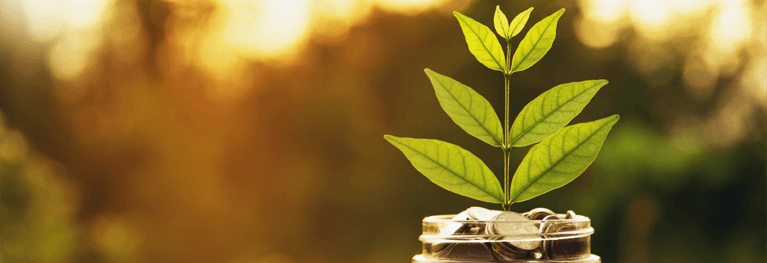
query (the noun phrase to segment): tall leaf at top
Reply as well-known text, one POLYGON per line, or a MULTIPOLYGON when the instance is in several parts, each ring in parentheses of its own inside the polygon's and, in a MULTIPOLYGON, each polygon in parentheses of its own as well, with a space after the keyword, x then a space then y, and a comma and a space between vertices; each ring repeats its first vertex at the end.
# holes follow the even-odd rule
POLYGON ((511 72, 517 72, 527 69, 541 59, 550 49, 555 39, 556 35, 557 22, 565 11, 565 9, 563 8, 535 24, 528 32, 519 45, 512 59, 511 72))
POLYGON ((498 34, 499 35, 507 40, 511 38, 509 34, 509 23, 507 18, 503 12, 501 10, 499 6, 497 6, 496 9, 494 16, 494 25, 495 29, 498 34))
POLYGON ((515 36, 521 32, 528 20, 531 12, 533 11, 533 6, 517 15, 510 23, 509 28, 509 33, 508 31, 509 36, 507 39, 515 36))

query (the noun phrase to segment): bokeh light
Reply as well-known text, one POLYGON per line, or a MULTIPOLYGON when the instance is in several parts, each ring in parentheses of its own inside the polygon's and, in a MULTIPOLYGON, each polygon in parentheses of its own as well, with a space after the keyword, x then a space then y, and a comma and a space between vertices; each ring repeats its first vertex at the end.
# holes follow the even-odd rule
MULTIPOLYGON (((564 6, 567 10, 558 25, 557 40, 547 56, 530 69, 513 75, 511 112, 517 112, 540 93, 557 84, 588 79, 606 79, 610 82, 573 122, 585 122, 616 113, 622 115, 594 164, 572 184, 515 207, 520 211, 542 206, 558 211, 572 210, 590 217, 596 230, 592 250, 607 262, 765 262, 767 158, 767 0, 574 0, 570 1, 344 0, 148 0, 0 0, 0 261, 15 262, 408 262, 419 250, 420 219, 428 215, 454 213, 475 205, 498 208, 446 192, 419 175, 399 152, 381 137, 386 134, 439 139, 455 143, 480 156, 498 175, 502 166, 498 153, 456 127, 441 110, 423 70, 428 67, 471 86, 501 110, 503 78, 479 64, 470 53, 452 12, 457 10, 491 27, 496 4, 510 17, 530 7, 535 7, 525 30, 511 42, 516 46, 533 23, 564 6)), ((525 148, 512 151, 514 163, 522 159, 525 148)))

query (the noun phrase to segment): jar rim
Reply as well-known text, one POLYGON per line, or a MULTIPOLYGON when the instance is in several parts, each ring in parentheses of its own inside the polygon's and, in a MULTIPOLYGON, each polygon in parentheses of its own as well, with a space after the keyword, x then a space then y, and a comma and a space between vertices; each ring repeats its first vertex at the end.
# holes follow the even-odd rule
POLYGON ((594 230, 590 225, 590 218, 583 216, 577 216, 572 219, 530 220, 506 221, 508 220, 490 220, 486 221, 472 220, 452 220, 456 215, 437 215, 424 218, 423 223, 423 233, 419 237, 420 241, 435 240, 455 240, 459 242, 479 242, 483 240, 491 240, 488 242, 503 242, 508 239, 535 241, 539 241, 545 239, 569 239, 589 236, 593 234, 594 230), (483 229, 490 227, 508 226, 513 229, 515 224, 522 228, 531 226, 540 230, 533 232, 507 233, 501 234, 481 231, 475 232, 456 233, 455 231, 467 226, 483 229), (556 231, 549 231, 549 229, 556 229, 556 231))
MULTIPOLYGON (((588 217, 580 215, 576 215, 576 217, 572 219, 559 219, 539 220, 514 221, 502 220, 497 221, 491 220, 452 220, 457 214, 448 214, 446 215, 436 215, 425 217, 423 220, 424 223, 471 223, 475 224, 488 223, 516 223, 514 222, 523 223, 537 223, 544 222, 551 223, 583 223, 592 221, 588 217)), ((564 218, 565 215, 561 214, 557 214, 560 218, 564 218)))

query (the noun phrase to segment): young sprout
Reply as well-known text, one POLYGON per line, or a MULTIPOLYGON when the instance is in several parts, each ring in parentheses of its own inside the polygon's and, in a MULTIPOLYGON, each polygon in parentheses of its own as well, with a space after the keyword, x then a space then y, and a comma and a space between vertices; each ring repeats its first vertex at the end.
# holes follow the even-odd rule
POLYGON ((566 126, 572 119, 579 114, 601 87, 607 84, 607 80, 588 80, 557 85, 539 96, 525 106, 509 128, 509 79, 513 73, 522 71, 532 66, 546 54, 555 40, 557 23, 565 11, 561 9, 538 22, 530 28, 512 56, 510 44, 511 38, 519 34, 526 23, 533 8, 526 9, 509 22, 498 6, 494 16, 495 32, 507 42, 505 55, 497 37, 488 27, 458 12, 454 12, 465 37, 470 52, 480 63, 493 70, 501 71, 504 75, 505 101, 505 116, 503 126, 488 100, 469 87, 451 78, 425 68, 425 72, 430 80, 440 105, 455 123, 472 136, 502 150, 504 159, 503 186, 483 161, 470 152, 456 145, 439 140, 398 137, 386 134, 385 139, 402 151, 415 168, 431 181, 449 191, 485 202, 498 203, 506 210, 514 203, 525 201, 567 184, 580 175, 595 159, 608 133, 620 116, 614 115, 596 121, 566 126), (513 176, 509 177, 510 150, 514 147, 523 147, 536 143, 523 159, 513 176))

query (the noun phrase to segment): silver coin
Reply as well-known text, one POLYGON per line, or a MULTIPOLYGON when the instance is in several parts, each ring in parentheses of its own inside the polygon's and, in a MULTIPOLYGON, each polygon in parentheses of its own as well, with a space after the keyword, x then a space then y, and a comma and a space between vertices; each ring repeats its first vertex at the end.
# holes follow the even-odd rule
POLYGON ((468 209, 466 211, 470 220, 474 220, 485 221, 491 220, 496 216, 502 212, 500 211, 491 210, 484 208, 474 206, 476 207, 471 207, 468 209))
MULTIPOLYGON (((560 220, 559 216, 547 216, 541 224, 541 233, 544 240, 540 249, 545 259, 563 259, 574 258, 586 253, 588 238, 564 239, 553 240, 549 239, 547 234, 565 231, 574 231, 576 227, 569 224, 560 222, 554 223, 550 223, 544 222, 550 220, 560 220)), ((574 212, 568 211, 565 216, 565 219, 571 219, 575 217, 574 212)))
POLYGON ((546 208, 536 208, 522 214, 524 216, 532 220, 540 220, 549 215, 557 215, 553 211, 546 208))
MULTIPOLYGON (((475 235, 480 233, 484 233, 484 229, 482 229, 475 224, 465 223, 453 222, 447 224, 440 229, 440 235, 452 236, 453 235, 475 235)), ((457 256, 452 252, 456 246, 461 245, 456 242, 440 242, 432 245, 430 249, 432 257, 441 258, 457 258, 457 256)), ((468 210, 458 214, 451 219, 454 221, 468 221, 472 219, 469 219, 468 210)))
POLYGON ((485 224, 480 224, 472 223, 470 222, 474 220, 478 220, 474 217, 470 216, 470 210, 466 210, 461 213, 452 219, 455 221, 468 221, 465 223, 460 223, 454 222, 452 227, 457 229, 451 235, 475 235, 480 234, 485 232, 485 224), (457 228, 456 227, 456 226, 461 226, 457 228))
POLYGON ((558 216, 554 215, 550 215, 543 218, 540 227, 540 232, 543 239, 540 249, 543 258, 550 259, 551 257, 550 253, 552 240, 549 240, 547 233, 555 233, 557 230, 555 224, 544 222, 550 220, 559 220, 558 216))
POLYGON ((577 216, 576 215, 573 210, 568 210, 566 213, 565 219, 573 219, 577 216))
MULTIPOLYGON (((487 234, 501 236, 528 235, 534 235, 539 233, 539 230, 531 220, 517 213, 508 211, 504 211, 493 218, 493 221, 514 221, 514 223, 494 223, 486 229, 487 234)), ((497 247, 496 251, 499 249, 520 251, 527 252, 534 250, 540 246, 540 241, 512 241, 512 238, 502 238, 507 242, 494 242, 493 245, 497 247)), ((512 253, 516 255, 520 253, 512 253)))
MULTIPOLYGON (((461 230, 465 227, 465 224, 457 223, 450 223, 440 229, 440 235, 449 235, 460 234, 461 230)), ((464 221, 469 220, 467 211, 464 211, 454 216, 452 220, 455 221, 464 221)))
POLYGON ((556 215, 550 215, 543 218, 541 223, 540 226, 540 232, 545 239, 547 233, 554 233, 558 231, 558 229, 556 229, 556 224, 550 223, 545 222, 545 221, 552 220, 560 220, 560 218, 556 215))

